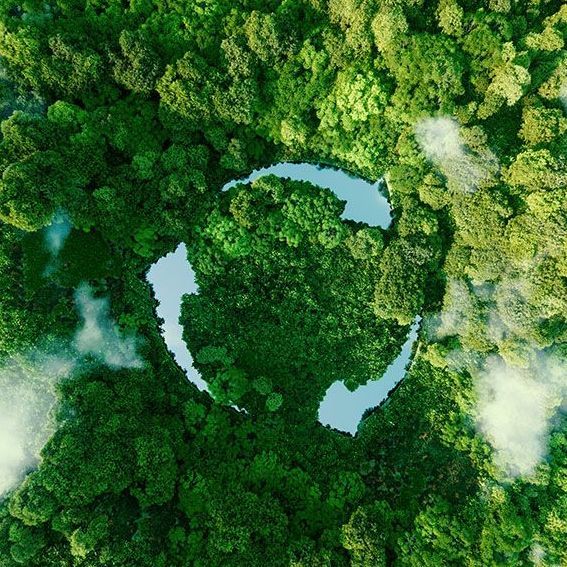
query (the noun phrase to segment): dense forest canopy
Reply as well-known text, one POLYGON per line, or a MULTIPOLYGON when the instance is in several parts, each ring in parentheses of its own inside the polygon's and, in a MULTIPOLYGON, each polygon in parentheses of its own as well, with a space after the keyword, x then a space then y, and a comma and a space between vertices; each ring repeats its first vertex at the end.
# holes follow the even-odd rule
POLYGON ((342 566, 567 565, 567 166, 567 7, 559 0, 131 0, 0 0, 0 456, 0 563, 2 567, 342 566), (305 183, 268 177, 221 192, 224 183, 279 160, 325 163, 374 181, 384 175, 395 219, 388 230, 340 219, 344 204, 329 191, 305 183), (144 277, 152 263, 184 241, 201 291, 183 299, 185 339, 213 396, 190 385, 161 340, 152 291, 144 277), (400 350, 415 316, 423 317, 418 348, 408 375, 387 404, 367 414, 353 437, 318 424, 317 407, 330 383, 342 379, 351 390, 383 372, 400 350))

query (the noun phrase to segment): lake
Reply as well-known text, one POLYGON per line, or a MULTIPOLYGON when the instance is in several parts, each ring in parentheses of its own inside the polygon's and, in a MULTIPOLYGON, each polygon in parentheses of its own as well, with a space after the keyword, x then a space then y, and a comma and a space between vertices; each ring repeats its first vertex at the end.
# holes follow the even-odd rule
MULTIPOLYGON (((372 183, 356 178, 341 170, 309 164, 282 163, 256 170, 247 178, 234 180, 224 186, 223 191, 239 183, 247 183, 265 175, 271 174, 296 180, 305 181, 330 189, 341 199, 347 202, 342 218, 366 223, 372 226, 389 227, 391 220, 391 209, 388 201, 381 191, 381 181, 372 183)), ((152 285, 158 303, 157 314, 165 321, 161 329, 162 336, 177 363, 186 373, 189 380, 202 390, 208 391, 207 385, 193 365, 193 359, 182 338, 183 330, 179 323, 182 295, 190 293, 198 293, 194 272, 187 259, 185 244, 181 243, 174 252, 168 254, 152 265, 147 275, 148 282, 152 285)), ((415 321, 399 356, 388 368, 383 377, 376 377, 353 392, 349 391, 342 382, 336 382, 328 389, 319 409, 319 419, 321 423, 346 432, 355 433, 364 411, 380 404, 403 377, 407 366, 411 358, 412 348, 417 336, 418 320, 415 321)))
POLYGON ((420 320, 418 316, 412 325, 408 338, 403 346, 400 354, 389 366, 383 376, 370 380, 366 385, 358 387, 353 393, 347 389, 343 382, 335 382, 327 391, 320 405, 319 412, 319 421, 324 425, 328 425, 335 429, 355 434, 363 414, 368 409, 378 406, 384 401, 405 375, 406 368, 410 362, 413 345, 417 338, 420 320))
POLYGON ((342 218, 364 222, 371 226, 379 226, 387 229, 391 221, 391 208, 387 198, 381 193, 382 179, 373 184, 353 176, 342 170, 329 167, 324 167, 306 163, 301 164, 284 162, 253 171, 249 176, 243 179, 236 179, 228 183, 223 187, 223 191, 240 183, 248 183, 262 176, 270 174, 298 181, 307 181, 318 186, 331 189, 340 199, 347 202, 342 218))

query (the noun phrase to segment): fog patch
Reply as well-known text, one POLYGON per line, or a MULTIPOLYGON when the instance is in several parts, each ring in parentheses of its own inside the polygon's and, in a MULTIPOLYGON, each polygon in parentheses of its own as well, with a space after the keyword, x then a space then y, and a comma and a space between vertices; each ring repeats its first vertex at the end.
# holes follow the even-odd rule
POLYGON ((462 280, 454 279, 450 279, 447 283, 445 298, 444 307, 439 316, 434 318, 432 323, 434 325, 436 337, 440 338, 457 334, 469 320, 474 307, 474 301, 466 283, 462 280))
POLYGON ((538 543, 536 543, 531 546, 529 557, 530 560, 536 567, 544 565, 545 558, 546 556, 546 552, 542 545, 538 543))
POLYGON ((490 150, 480 148, 474 153, 467 148, 458 124, 454 119, 447 117, 429 117, 419 122, 415 128, 416 140, 427 159, 434 163, 446 178, 450 188, 472 193, 483 181, 488 180, 498 168, 497 160, 490 150))
POLYGON ((80 355, 93 355, 112 368, 142 368, 143 363, 137 352, 137 338, 131 337, 122 337, 117 325, 109 315, 109 303, 107 298, 96 298, 88 284, 80 284, 75 293, 75 300, 77 308, 82 319, 82 325, 75 335, 74 346, 80 355))
POLYGON ((57 257, 71 231, 72 227, 70 220, 66 213, 62 211, 58 211, 50 224, 45 231, 44 240, 48 251, 55 257, 57 257))
POLYGON ((57 403, 56 386, 60 380, 70 377, 79 366, 90 363, 85 357, 92 355, 103 363, 114 369, 123 368, 140 368, 143 363, 137 353, 137 339, 133 337, 122 337, 116 324, 109 315, 109 303, 107 298, 95 298, 89 285, 83 283, 75 292, 76 306, 82 320, 73 340, 60 341, 55 349, 39 349, 7 359, 0 367, 0 390, 2 394, 0 401, 0 499, 17 486, 40 463, 40 451, 55 430, 54 411, 57 403))
POLYGON ((54 431, 53 410, 56 404, 55 385, 59 380, 70 375, 75 367, 76 362, 72 354, 61 352, 57 354, 35 351, 25 355, 8 359, 0 369, 0 390, 2 394, 0 401, 0 498, 19 484, 28 472, 38 465, 42 448, 54 431))
POLYGON ((55 272, 57 265, 57 259, 60 251, 63 247, 72 229, 72 225, 68 216, 64 211, 58 210, 54 216, 50 225, 44 230, 44 240, 45 246, 51 255, 51 257, 44 270, 43 276, 48 277, 55 272))
POLYGON ((540 353, 535 363, 526 368, 521 368, 508 364, 498 356, 489 357, 477 378, 476 385, 478 400, 476 421, 479 430, 493 447, 495 463, 511 477, 530 475, 547 454, 547 445, 552 419, 563 404, 567 391, 565 384, 565 364, 553 356, 540 353))
POLYGON ((461 346, 452 349, 443 357, 448 368, 457 372, 467 372, 473 377, 476 401, 471 411, 477 429, 494 449, 494 463, 510 478, 532 475, 538 464, 547 458, 549 436, 556 418, 567 406, 567 363, 559 353, 553 351, 549 343, 537 344, 525 320, 532 315, 528 298, 536 291, 526 275, 505 275, 499 284, 473 285, 464 280, 448 280, 442 312, 428 319, 428 336, 435 341, 450 336, 459 336, 461 346))
POLYGON ((566 112, 567 112, 567 81, 561 85, 559 92, 559 98, 562 103, 564 107, 566 112))

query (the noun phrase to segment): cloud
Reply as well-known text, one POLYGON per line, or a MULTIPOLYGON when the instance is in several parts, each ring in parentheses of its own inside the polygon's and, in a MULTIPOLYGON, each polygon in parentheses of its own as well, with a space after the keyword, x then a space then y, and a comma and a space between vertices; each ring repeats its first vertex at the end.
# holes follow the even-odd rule
POLYGON ((549 435, 557 414, 567 408, 567 361, 553 349, 550 342, 541 340, 535 328, 543 319, 529 300, 537 291, 530 282, 530 270, 536 266, 528 265, 523 273, 503 274, 498 284, 471 285, 464 280, 448 279, 442 312, 430 321, 430 339, 440 340, 448 336, 459 336, 459 347, 452 350, 444 357, 448 367, 454 371, 470 373, 474 380, 476 404, 472 411, 478 430, 493 447, 495 462, 508 477, 530 475, 547 456, 549 435))
POLYGON ((563 105, 567 113, 567 81, 561 85, 559 92, 559 98, 563 105))
POLYGON ((554 356, 539 353, 537 361, 528 368, 521 368, 508 364, 499 356, 490 356, 486 361, 484 367, 477 377, 476 386, 478 400, 476 421, 479 430, 492 445, 496 464, 511 477, 530 475, 547 454, 547 445, 552 419, 564 402, 567 391, 565 384, 565 364, 554 356))
POLYGON ((541 544, 536 543, 532 545, 530 551, 529 558, 535 566, 539 566, 544 565, 546 554, 545 550, 541 544))
POLYGON ((10 358, 0 369, 0 390, 2 394, 0 401, 0 498, 20 483, 28 472, 36 467, 40 459, 40 451, 55 429, 52 412, 56 404, 55 385, 59 380, 70 375, 77 363, 71 354, 62 352, 49 354, 41 351, 35 351, 22 356, 10 358))
POLYGON ((59 210, 54 216, 50 225, 44 230, 44 240, 47 250, 51 253, 51 258, 45 268, 43 275, 46 277, 52 275, 56 268, 58 255, 71 231, 72 225, 67 215, 63 211, 59 210))
POLYGON ((46 245, 51 254, 55 257, 58 255, 72 229, 72 225, 67 215, 62 211, 58 211, 54 217, 51 224, 46 228, 44 237, 46 245))
POLYGON ((416 125, 415 132, 416 139, 427 158, 435 164, 447 179, 449 185, 459 190, 469 192, 474 191, 480 183, 490 178, 497 167, 497 159, 488 149, 478 150, 482 153, 473 153, 466 147, 457 122, 453 119, 448 117, 429 117, 421 121, 416 125))
POLYGON ((87 284, 81 284, 75 293, 75 300, 77 308, 82 319, 82 325, 75 335, 74 346, 80 355, 94 355, 111 368, 139 368, 143 366, 143 362, 137 354, 137 339, 133 337, 122 337, 118 327, 109 316, 109 303, 107 299, 94 297, 92 290, 87 284))
POLYGON ((464 280, 456 279, 449 279, 446 287, 443 310, 437 320, 436 335, 440 338, 451 335, 457 334, 470 319, 474 309, 474 305, 473 296, 464 280))
POLYGON ((84 356, 93 355, 111 368, 140 368, 143 364, 136 351, 138 341, 133 337, 122 338, 117 326, 109 315, 109 301, 105 298, 95 298, 90 287, 84 283, 76 290, 75 297, 77 308, 82 319, 82 324, 75 334, 74 341, 61 341, 56 349, 46 350, 38 349, 28 353, 10 358, 0 367, 0 477, 0 498, 19 484, 30 471, 36 468, 40 460, 40 451, 55 430, 53 415, 57 402, 56 385, 60 380, 70 377, 75 369, 86 362, 84 356))

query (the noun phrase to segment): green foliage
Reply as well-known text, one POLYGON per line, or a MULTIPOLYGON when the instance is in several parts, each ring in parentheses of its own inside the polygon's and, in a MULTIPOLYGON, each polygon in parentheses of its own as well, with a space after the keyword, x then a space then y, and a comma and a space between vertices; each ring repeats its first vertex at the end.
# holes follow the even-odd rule
POLYGON ((387 565, 387 556, 385 550, 385 545, 391 539, 392 523, 393 514, 387 502, 380 501, 371 505, 358 508, 352 515, 348 523, 343 526, 342 530, 344 547, 350 552, 352 565, 358 567, 383 566, 387 565))
POLYGON ((313 420, 318 402, 332 381, 348 376, 352 384, 365 383, 370 376, 381 374, 400 347, 404 329, 395 324, 377 320, 371 307, 375 271, 380 260, 384 240, 381 229, 355 226, 339 219, 343 204, 331 193, 306 183, 279 179, 273 176, 262 178, 248 186, 238 185, 223 194, 217 206, 196 230, 199 237, 189 247, 189 258, 199 274, 199 295, 185 296, 182 311, 186 342, 197 355, 196 362, 216 399, 258 411, 293 413, 294 419, 313 420))
POLYGON ((24 2, 0 0, 0 359, 3 368, 13 357, 47 348, 62 352, 76 328, 72 289, 89 280, 111 296, 116 322, 143 337, 144 368, 118 370, 88 363, 58 385, 57 430, 42 451, 40 465, 0 501, 0 565, 7 567, 344 566, 566 564, 567 505, 565 419, 559 413, 550 427, 547 459, 530 476, 502 484, 488 444, 474 428, 475 382, 471 371, 489 354, 524 366, 544 354, 565 361, 567 297, 566 151, 567 147, 567 10, 561 2, 462 1, 272 0, 177 2, 24 2), (385 177, 394 219, 388 230, 340 219, 345 205, 330 192, 307 183, 266 177, 219 192, 226 181, 281 160, 325 163, 373 180, 385 177), (152 293, 143 277, 151 263, 185 241, 200 293, 184 297, 181 318, 186 342, 212 397, 189 384, 160 339, 152 293), (381 375, 400 350, 409 326, 419 314, 424 321, 417 348, 404 381, 382 406, 366 414, 354 439, 317 423, 318 406, 329 386, 339 379, 353 388, 381 375), (441 148, 450 159, 444 168, 428 159, 415 137, 417 122, 428 117, 453 117, 466 146, 454 163, 455 148, 441 148), (63 209, 74 227, 55 256, 45 246, 45 229, 63 209), (466 193, 448 178, 470 158, 486 177, 466 193))
POLYGON ((117 275, 118 269, 112 258, 109 246, 101 237, 99 233, 78 231, 74 230, 70 234, 57 256, 53 257, 48 250, 45 243, 45 230, 25 235, 22 243, 23 253, 23 270, 26 292, 31 297, 43 287, 54 284, 68 288, 75 288, 83 281, 100 279, 117 275))
POLYGON ((415 239, 394 239, 385 250, 380 262, 380 276, 376 283, 374 298, 374 310, 378 317, 385 319, 394 319, 401 325, 409 325, 422 308, 425 301, 425 293, 428 276, 435 270, 438 250, 424 246, 425 241, 415 239))

